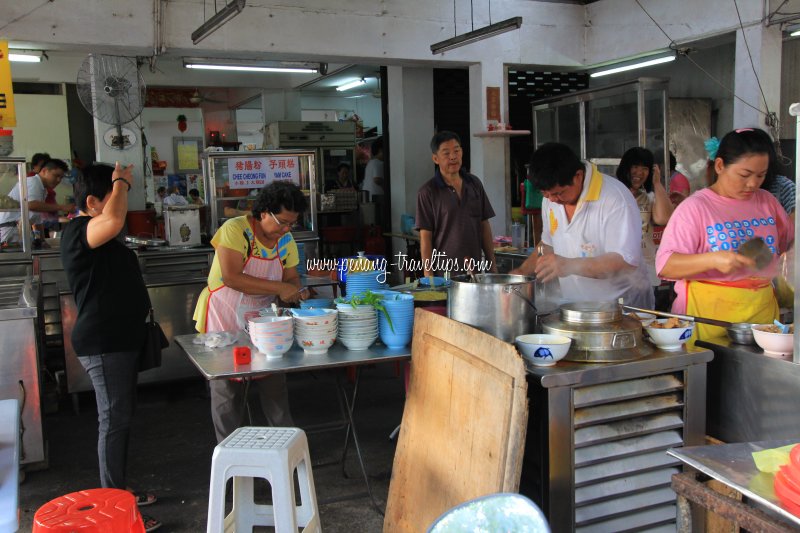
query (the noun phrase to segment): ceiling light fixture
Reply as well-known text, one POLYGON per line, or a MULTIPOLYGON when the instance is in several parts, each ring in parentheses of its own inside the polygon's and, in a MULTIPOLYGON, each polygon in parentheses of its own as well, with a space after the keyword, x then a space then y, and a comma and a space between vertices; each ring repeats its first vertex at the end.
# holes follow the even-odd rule
POLYGON ((336 91, 344 91, 366 84, 366 80, 362 77, 361 79, 353 80, 349 82, 342 85, 336 87, 336 91))
POLYGON ((660 55, 657 57, 649 56, 605 66, 600 69, 590 73, 590 77, 599 77, 656 65, 670 62, 676 59, 676 55, 673 51, 666 55, 660 55))
POLYGON ((183 63, 185 68, 195 69, 252 72, 297 73, 324 73, 327 69, 327 63, 279 61, 256 61, 236 59, 198 58, 184 58, 183 63))
POLYGON ((240 13, 245 8, 246 0, 232 0, 231 3, 227 3, 224 7, 215 13, 212 17, 207 20, 190 35, 194 45, 196 45, 231 19, 240 13))
POLYGON ((13 62, 21 62, 36 63, 41 62, 42 56, 42 52, 38 52, 34 51, 9 50, 8 59, 13 62))
POLYGON ((786 27, 785 30, 789 35, 789 37, 796 37, 800 36, 800 24, 794 24, 786 27))
POLYGON ((522 23, 522 17, 512 17, 512 18, 460 35, 454 37, 443 41, 432 44, 430 47, 432 54, 439 54, 452 49, 469 44, 510 31, 515 30, 520 28, 522 23))

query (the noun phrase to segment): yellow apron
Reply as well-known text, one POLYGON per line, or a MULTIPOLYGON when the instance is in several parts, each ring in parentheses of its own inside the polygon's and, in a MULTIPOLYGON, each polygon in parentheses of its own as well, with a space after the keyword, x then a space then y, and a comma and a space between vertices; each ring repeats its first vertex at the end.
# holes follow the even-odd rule
MULTIPOLYGON (((751 279, 738 282, 712 282, 696 280, 686 282, 687 300, 686 314, 701 317, 734 322, 771 323, 779 317, 779 309, 777 300, 769 280, 761 279, 751 279)), ((725 328, 696 323, 693 336, 686 344, 692 346, 696 340, 705 340, 726 335, 725 328)))

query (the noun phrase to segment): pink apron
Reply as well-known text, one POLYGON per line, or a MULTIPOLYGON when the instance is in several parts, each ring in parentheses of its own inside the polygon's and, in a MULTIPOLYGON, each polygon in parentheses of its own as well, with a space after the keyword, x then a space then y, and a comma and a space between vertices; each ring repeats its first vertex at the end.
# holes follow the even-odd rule
MULTIPOLYGON (((254 296, 245 294, 222 285, 222 286, 210 292, 207 306, 206 327, 206 332, 234 331, 240 328, 237 323, 237 311, 240 306, 260 308, 267 307, 276 299, 275 295, 254 296)), ((243 268, 243 273, 260 279, 270 281, 283 281, 283 267, 278 250, 279 242, 275 245, 276 256, 271 260, 254 255, 258 248, 255 242, 255 231, 250 243, 251 254, 247 259, 243 268)))

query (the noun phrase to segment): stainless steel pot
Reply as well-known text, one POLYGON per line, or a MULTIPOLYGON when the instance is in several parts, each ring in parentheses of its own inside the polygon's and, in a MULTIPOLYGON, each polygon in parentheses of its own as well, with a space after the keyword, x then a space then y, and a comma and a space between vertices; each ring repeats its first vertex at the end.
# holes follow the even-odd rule
POLYGON ((517 336, 534 332, 536 325, 536 310, 534 306, 534 298, 535 278, 526 276, 502 274, 478 274, 473 277, 469 275, 454 276, 448 289, 447 316, 454 320, 465 323, 508 342, 513 342, 517 336))

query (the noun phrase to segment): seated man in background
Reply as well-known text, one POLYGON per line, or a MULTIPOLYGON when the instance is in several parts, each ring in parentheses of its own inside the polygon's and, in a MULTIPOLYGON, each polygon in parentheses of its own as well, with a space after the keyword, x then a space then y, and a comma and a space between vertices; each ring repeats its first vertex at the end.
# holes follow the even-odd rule
MULTIPOLYGON (((68 213, 74 210, 74 204, 63 205, 55 203, 49 203, 45 202, 47 194, 46 188, 55 189, 61 181, 68 168, 62 160, 52 159, 44 163, 38 174, 27 177, 28 204, 30 224, 41 224, 41 216, 42 212, 53 213, 63 212, 68 213)), ((0 212, 0 243, 7 244, 20 242, 19 224, 20 214, 19 210, 11 212, 0 212)), ((20 201, 19 183, 16 183, 8 195, 12 200, 20 201)))
POLYGON ((170 206, 185 206, 189 204, 188 200, 180 194, 179 187, 174 185, 169 191, 169 195, 163 199, 163 206, 167 207, 170 206))

